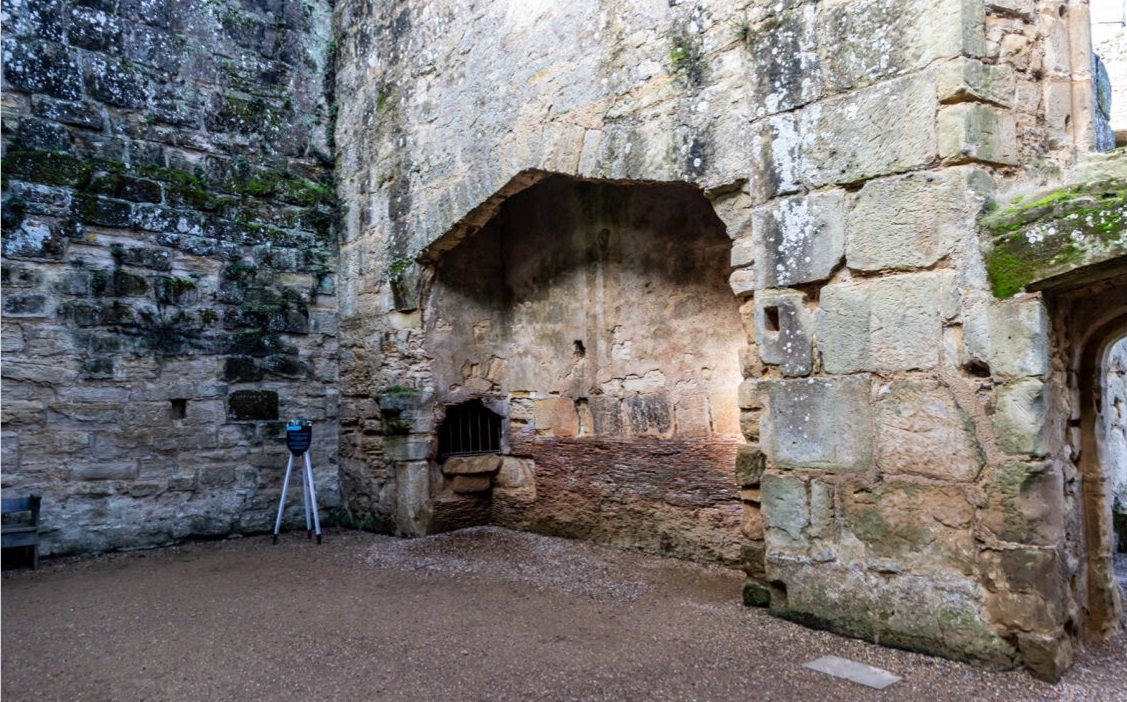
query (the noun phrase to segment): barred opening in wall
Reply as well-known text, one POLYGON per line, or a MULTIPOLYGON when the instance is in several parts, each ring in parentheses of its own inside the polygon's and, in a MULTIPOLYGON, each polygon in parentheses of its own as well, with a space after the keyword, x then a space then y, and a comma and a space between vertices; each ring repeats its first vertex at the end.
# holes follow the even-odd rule
POLYGON ((439 442, 438 461, 441 462, 450 456, 498 453, 501 447, 501 438, 502 418, 498 415, 485 407, 481 400, 474 400, 463 404, 449 407, 446 412, 446 417, 440 426, 438 432, 439 442))

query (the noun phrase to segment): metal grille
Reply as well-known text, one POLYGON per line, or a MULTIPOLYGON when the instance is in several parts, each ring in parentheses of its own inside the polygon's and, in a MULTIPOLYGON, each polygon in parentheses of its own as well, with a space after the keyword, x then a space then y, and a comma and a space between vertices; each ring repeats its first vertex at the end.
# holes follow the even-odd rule
POLYGON ((501 425, 501 417, 485 407, 480 400, 474 400, 463 404, 447 408, 446 416, 438 431, 439 442, 438 461, 444 461, 448 456, 496 453, 500 451, 501 425))

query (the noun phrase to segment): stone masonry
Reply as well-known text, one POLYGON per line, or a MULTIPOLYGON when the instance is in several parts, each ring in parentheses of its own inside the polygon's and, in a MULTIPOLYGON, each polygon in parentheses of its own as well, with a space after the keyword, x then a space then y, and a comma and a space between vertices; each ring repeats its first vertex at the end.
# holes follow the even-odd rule
MULTIPOLYGON (((1093 626, 1073 522, 1097 519, 1068 496, 1076 483, 1062 463, 1065 442, 1054 399, 1068 381, 1050 374, 1051 295, 1027 287, 1052 275, 1034 260, 1007 289, 1003 249, 977 230, 982 213, 1035 203, 1078 171, 1075 153, 1095 148, 1097 133, 1086 3, 979 0, 698 3, 457 4, 438 0, 406 4, 339 4, 339 93, 354 97, 342 104, 337 138, 355 146, 338 161, 338 192, 349 204, 341 246, 342 423, 341 474, 347 502, 410 534, 435 528, 453 477, 434 463, 433 432, 446 404, 480 396, 508 418, 512 469, 497 467, 461 518, 507 520, 517 510, 525 527, 661 549, 662 508, 651 508, 652 526, 631 534, 623 478, 634 470, 641 493, 664 465, 625 467, 651 449, 624 429, 614 449, 582 436, 583 412, 573 394, 558 415, 551 364, 513 367, 519 357, 571 359, 573 336, 553 336, 554 317, 524 316, 524 346, 467 363, 465 377, 450 381, 434 339, 465 323, 468 343, 484 343, 511 308, 489 265, 527 267, 523 258, 490 265, 487 232, 500 225, 531 236, 537 225, 507 207, 556 175, 634 189, 650 183, 691 183, 711 203, 731 240, 727 276, 743 325, 738 401, 742 434, 729 491, 743 502, 741 565, 749 574, 746 599, 794 620, 910 648, 1003 666, 1021 662, 1048 679, 1068 666, 1078 631, 1093 626), (409 390, 418 422, 402 436, 413 451, 390 450, 373 387, 409 390), (492 310, 460 320, 441 301, 454 269, 492 310), (529 425, 538 437, 564 428, 577 446, 538 456, 520 437, 529 425), (580 495, 595 495, 612 509, 576 517, 580 495), (465 246, 477 252, 476 268, 460 266, 465 246)), ((1112 195, 1086 254, 1059 261, 1059 271, 1092 270, 1124 256, 1112 195)), ((693 348, 670 340, 649 358, 664 369, 693 348)), ((549 301, 568 284, 543 267, 539 294, 549 301)), ((689 235, 679 256, 692 257, 700 243, 689 235)), ((723 538, 710 537, 714 554, 728 552, 723 538)), ((586 408, 607 397, 585 389, 586 408)), ((685 468, 676 478, 691 485, 696 471, 685 468)), ((645 343, 646 332, 617 342, 645 343)))
POLYGON ((320 498, 328 509, 337 503, 336 413, 335 201, 331 185, 331 123, 324 81, 331 79, 329 9, 326 3, 252 2, 191 3, 114 0, 39 2, 3 0, 3 493, 42 493, 45 552, 59 554, 159 545, 192 538, 265 531, 272 523, 286 459, 280 420, 297 415, 315 420, 314 459, 320 498))
POLYGON ((4 1, 3 491, 42 491, 51 552, 92 551, 267 529, 285 456, 278 419, 313 418, 318 495, 346 521, 408 537, 487 522, 733 565, 748 573, 743 600, 795 621, 914 650, 1057 678, 1085 639, 1114 634, 1123 603, 1110 568, 1122 459, 1106 456, 1118 445, 1121 347, 1127 332, 1127 159, 1110 146, 1085 0, 681 0, 533 2, 223 0, 203 6, 142 0, 4 1), (447 452, 453 417, 479 417, 458 430, 496 443, 495 450, 447 452), (480 435, 480 420, 500 422, 498 437, 480 435))

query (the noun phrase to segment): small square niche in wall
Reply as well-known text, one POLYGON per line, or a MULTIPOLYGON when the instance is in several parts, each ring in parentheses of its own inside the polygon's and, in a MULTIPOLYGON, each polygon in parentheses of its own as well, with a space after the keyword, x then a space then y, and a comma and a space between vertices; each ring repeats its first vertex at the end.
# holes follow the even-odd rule
POLYGON ((170 399, 171 418, 175 420, 186 418, 187 404, 188 400, 180 398, 170 399))

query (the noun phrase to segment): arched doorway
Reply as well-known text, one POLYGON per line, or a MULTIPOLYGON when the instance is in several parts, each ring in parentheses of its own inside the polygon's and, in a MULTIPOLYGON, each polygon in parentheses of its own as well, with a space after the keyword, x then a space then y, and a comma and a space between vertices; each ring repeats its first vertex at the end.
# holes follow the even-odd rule
POLYGON ((1057 399, 1067 409, 1063 457, 1075 468, 1075 479, 1066 482, 1066 496, 1071 498, 1073 518, 1067 521, 1070 562, 1078 564, 1071 578, 1072 595, 1080 610, 1073 613, 1073 626, 1086 638, 1101 638, 1117 631, 1123 610, 1123 596, 1115 575, 1116 538, 1113 517, 1114 498, 1127 484, 1127 476, 1121 474, 1125 458, 1114 455, 1115 447, 1109 442, 1108 430, 1120 424, 1110 414, 1121 411, 1109 390, 1114 359, 1119 357, 1113 350, 1122 347, 1127 336, 1127 273, 1119 272, 1100 276, 1072 277, 1068 283, 1054 285, 1046 280, 1045 293, 1053 315, 1055 372, 1065 374, 1067 393, 1057 399))

